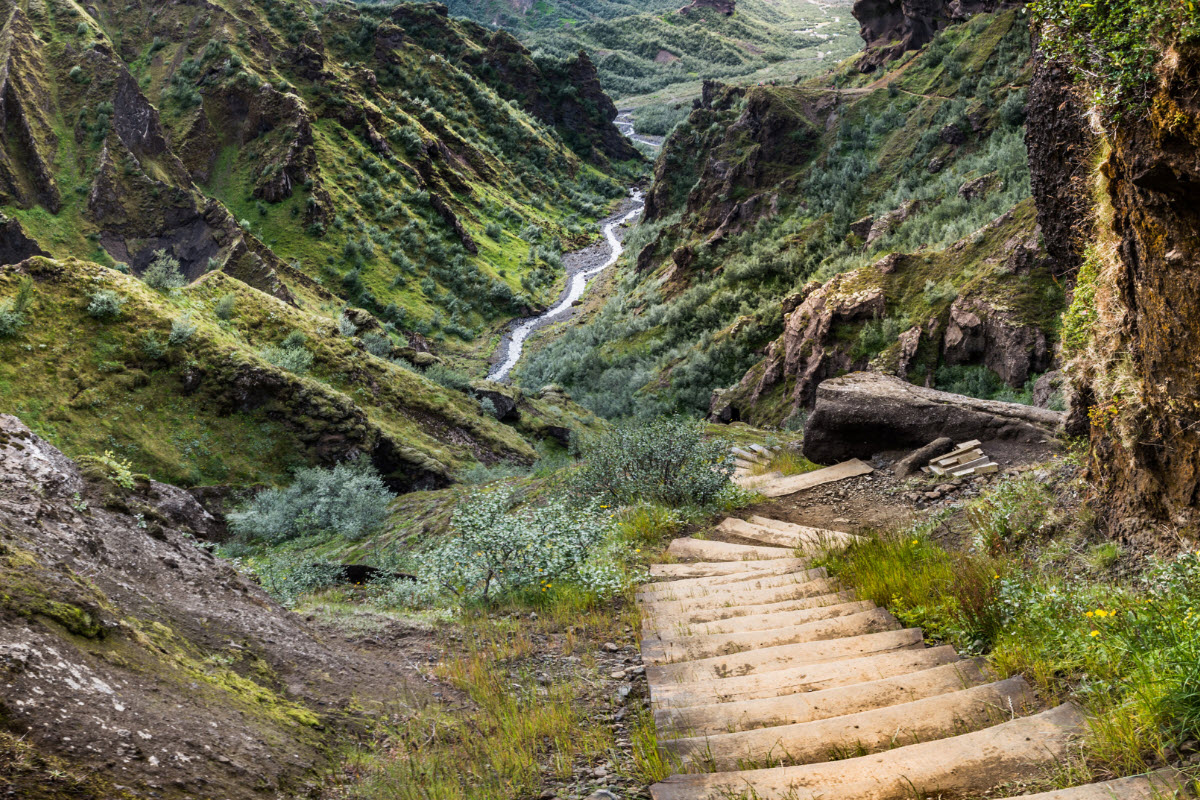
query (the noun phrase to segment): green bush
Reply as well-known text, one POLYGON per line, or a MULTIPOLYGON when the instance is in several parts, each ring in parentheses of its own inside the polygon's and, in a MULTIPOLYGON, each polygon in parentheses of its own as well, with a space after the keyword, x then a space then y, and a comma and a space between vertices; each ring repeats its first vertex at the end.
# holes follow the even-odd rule
POLYGON ((362 339, 367 352, 380 358, 388 358, 392 350, 392 341, 387 335, 383 333, 370 332, 363 335, 362 339))
POLYGON ((479 494, 459 506, 452 517, 452 536, 446 543, 420 556, 419 583, 413 589, 429 598, 443 592, 461 602, 477 600, 485 602, 521 589, 547 593, 557 580, 572 581, 602 596, 622 589, 627 583, 620 556, 608 551, 619 546, 612 535, 611 518, 590 504, 582 506, 563 497, 552 498, 542 506, 516 509, 517 497, 513 490, 498 490, 479 494))
POLYGON ((485 227, 485 234, 490 238, 494 240, 499 241, 503 235, 503 228, 497 223, 493 222, 487 224, 485 227))
POLYGON ((190 314, 185 314, 172 320, 172 327, 168 339, 168 346, 182 346, 188 342, 198 329, 198 326, 193 322, 190 314))
POLYGON ((259 351, 260 357, 272 365, 299 375, 305 375, 312 366, 314 359, 312 352, 303 347, 285 347, 267 346, 259 351))
POLYGON ((585 494, 621 503, 657 502, 669 505, 707 505, 714 502, 729 485, 734 466, 729 443, 720 439, 705 440, 703 423, 679 416, 661 417, 649 422, 630 422, 619 425, 609 432, 582 442, 581 454, 585 464, 574 477, 576 487, 585 494))
POLYGON ((32 279, 27 276, 20 281, 17 294, 14 298, 0 303, 0 338, 8 338, 16 335, 27 322, 25 313, 32 298, 32 279))
POLYGON ((156 250, 154 259, 141 276, 142 281, 148 286, 157 291, 165 292, 180 288, 186 284, 186 279, 182 271, 179 261, 172 257, 164 249, 156 250))
POLYGON ((153 331, 147 331, 139 338, 139 347, 144 356, 155 361, 162 358, 167 354, 167 346, 153 331))
POLYGON ((98 290, 90 296, 87 313, 94 318, 108 321, 115 320, 121 316, 123 305, 127 302, 125 298, 121 297, 111 290, 98 290))
POLYGON ((219 298, 214 308, 214 312, 218 319, 228 321, 232 319, 235 311, 236 301, 236 296, 232 293, 228 293, 219 298))
POLYGON ((300 596, 337 584, 341 579, 343 567, 339 564, 308 559, 297 553, 286 552, 271 554, 264 558, 243 562, 260 584, 272 597, 285 606, 293 606, 300 596))
POLYGON ((230 531, 241 538, 276 543, 303 536, 318 534, 336 534, 350 540, 359 540, 379 530, 387 520, 389 506, 394 496, 368 461, 362 458, 353 462, 346 462, 329 469, 307 468, 298 471, 291 485, 285 488, 272 488, 259 493, 245 510, 229 514, 230 531))
POLYGON ((464 374, 442 364, 434 364, 425 369, 423 376, 447 388, 458 391, 464 391, 470 388, 470 379, 464 374))

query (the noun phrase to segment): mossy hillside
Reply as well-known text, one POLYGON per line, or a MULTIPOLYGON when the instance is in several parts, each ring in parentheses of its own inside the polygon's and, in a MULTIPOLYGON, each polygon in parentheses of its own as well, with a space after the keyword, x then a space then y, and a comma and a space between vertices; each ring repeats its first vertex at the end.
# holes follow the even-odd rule
MULTIPOLYGON (((42 70, 57 151, 47 145, 65 199, 60 210, 34 204, 12 209, 29 231, 55 254, 114 263, 100 235, 115 225, 143 265, 156 236, 181 259, 191 277, 240 253, 242 239, 297 293, 306 294, 305 283, 284 262, 325 283, 329 290, 379 313, 388 311, 397 325, 466 340, 529 306, 548 302, 562 273, 530 251, 535 237, 544 248, 568 247, 589 237, 588 222, 605 211, 618 186, 565 147, 559 135, 438 54, 416 46, 383 10, 367 15, 349 3, 320 8, 306 3, 157 5, 135 3, 97 8, 95 19, 75 3, 41 5, 21 51, 52 53, 42 70), (127 148, 120 120, 125 70, 162 118, 165 148, 127 148), (215 243, 181 253, 171 239, 187 215, 213 215, 193 180, 230 212, 211 234, 215 243), (102 211, 92 201, 94 176, 106 146, 112 153, 102 211), (536 232, 522 240, 516 235, 531 227, 536 232)), ((450 49, 481 53, 483 30, 447 20, 450 49)))
MULTIPOLYGON (((11 410, 71 456, 112 451, 155 478, 183 484, 272 482, 281 479, 292 467, 325 461, 354 446, 373 453, 383 445, 388 457, 379 466, 402 482, 405 475, 425 474, 447 480, 466 463, 534 459, 534 450, 517 430, 483 413, 474 397, 429 381, 413 371, 370 355, 337 331, 338 306, 294 308, 220 273, 209 274, 192 286, 164 297, 132 277, 86 262, 36 259, 0 272, 0 295, 8 296, 26 271, 35 277, 34 298, 19 336, 0 341, 0 395, 11 410), (314 360, 309 376, 296 376, 262 361, 260 350, 280 343, 291 331, 301 331, 314 360), (188 341, 157 358, 147 355, 143 342, 148 333, 165 344, 175 320, 186 315, 198 329, 188 341), (108 323, 85 313, 92 293, 104 287, 126 298, 120 319, 108 323), (220 320, 215 313, 216 302, 229 294, 235 296, 232 320, 220 320)), ((530 436, 547 435, 546 426, 575 428, 598 423, 572 405, 531 398, 523 403, 521 424, 530 436)))
MULTIPOLYGON (((615 407, 602 387, 631 379, 641 409, 706 412, 712 390, 736 383, 759 358, 760 349, 783 332, 779 302, 810 282, 871 265, 890 252, 939 251, 974 233, 1030 197, 1023 137, 1023 97, 1029 74, 1028 36, 1018 13, 1006 11, 947 28, 927 47, 871 80, 846 77, 847 88, 828 89, 829 76, 793 87, 766 86, 712 91, 709 104, 677 127, 665 144, 650 197, 651 222, 629 243, 640 273, 624 275, 618 295, 586 326, 578 327, 531 358, 521 380, 562 383, 587 405, 620 414, 634 413, 631 402, 615 407), (849 227, 866 215, 875 220, 912 202, 909 215, 867 246, 849 227), (738 200, 761 194, 749 219, 742 215, 719 236, 711 235, 738 200), (777 134, 749 154, 744 147, 748 130, 761 131, 773 114, 777 134), (944 96, 938 93, 966 63, 982 67, 944 96), (986 189, 970 196, 959 193, 964 184, 987 176, 986 189), (817 133, 811 145, 801 146, 788 134, 797 130, 817 133), (626 341, 639 342, 633 353, 622 346, 626 341)), ((852 75, 850 62, 833 76, 852 75)))

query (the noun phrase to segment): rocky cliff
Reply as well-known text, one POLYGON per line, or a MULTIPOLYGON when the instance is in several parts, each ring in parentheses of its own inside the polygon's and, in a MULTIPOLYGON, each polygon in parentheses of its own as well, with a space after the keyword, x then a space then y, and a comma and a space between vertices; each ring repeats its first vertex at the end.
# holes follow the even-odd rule
POLYGON ((212 519, 186 492, 139 477, 121 478, 102 462, 73 463, 12 416, 0 415, 0 710, 0 783, 12 798, 254 798, 265 792, 295 795, 309 790, 332 742, 385 701, 391 701, 405 665, 357 649, 285 611, 256 586, 198 544, 212 519))
MULTIPOLYGON (((1176 535, 1193 535, 1200 518, 1200 377, 1194 355, 1200 345, 1200 279, 1200 94, 1200 45, 1180 40, 1165 48, 1143 112, 1119 115, 1099 133, 1103 148, 1091 174, 1099 190, 1091 199, 1092 226, 1085 232, 1086 253, 1069 319, 1079 334, 1071 370, 1091 441, 1091 474, 1096 482, 1097 498, 1116 533, 1143 544, 1174 547, 1176 535)), ((1055 140, 1031 139, 1031 154, 1055 164, 1055 153, 1098 135, 1069 115, 1055 140)), ((1047 191, 1038 195, 1039 204, 1048 214, 1063 213, 1063 194, 1057 188, 1068 186, 1083 171, 1069 159, 1057 159, 1059 170, 1048 169, 1047 191)), ((1045 80, 1034 87, 1042 102, 1053 105, 1062 94, 1064 81, 1045 80)), ((1072 231, 1058 227, 1055 246, 1077 253, 1072 231)))
POLYGON ((975 14, 994 11, 999 8, 1020 6, 1025 0, 855 0, 852 10, 853 15, 860 24, 860 33, 867 49, 857 63, 860 70, 869 72, 908 51, 919 49, 929 43, 937 32, 948 25, 969 19, 975 14))

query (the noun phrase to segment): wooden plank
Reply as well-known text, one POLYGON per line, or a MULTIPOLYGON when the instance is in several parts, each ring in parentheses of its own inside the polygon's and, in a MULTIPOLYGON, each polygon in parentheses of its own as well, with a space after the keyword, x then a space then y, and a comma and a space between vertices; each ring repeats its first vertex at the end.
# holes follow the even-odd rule
POLYGON ((857 458, 834 466, 798 475, 785 477, 757 487, 758 492, 767 497, 778 497, 792 494, 821 485, 867 474, 875 471, 869 465, 857 458))

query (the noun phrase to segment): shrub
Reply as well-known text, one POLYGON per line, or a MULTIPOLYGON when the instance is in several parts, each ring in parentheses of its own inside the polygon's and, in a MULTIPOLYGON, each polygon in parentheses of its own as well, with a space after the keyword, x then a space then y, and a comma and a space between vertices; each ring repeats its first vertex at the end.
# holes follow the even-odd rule
POLYGON ((585 464, 575 477, 577 488, 588 495, 603 497, 619 503, 650 501, 671 505, 706 505, 714 502, 728 485, 734 466, 728 442, 719 439, 707 440, 703 438, 703 423, 676 416, 659 418, 649 422, 636 422, 619 425, 610 432, 583 442, 582 454, 585 464))
POLYGON ((456 508, 451 524, 453 535, 445 544, 421 556, 419 575, 429 592, 447 592, 461 601, 478 600, 487 601, 516 590, 550 591, 556 580, 574 580, 603 595, 621 588, 625 582, 618 559, 605 559, 600 563, 593 561, 610 539, 610 518, 591 505, 581 507, 561 497, 552 499, 543 506, 515 510, 516 494, 511 490, 498 490, 477 495, 456 508))
POLYGON ((101 456, 83 456, 77 459, 86 474, 108 480, 120 487, 131 491, 135 485, 135 479, 130 462, 116 457, 112 451, 105 451, 101 456))
POLYGON ((198 326, 192 322, 192 318, 190 314, 185 314, 173 320, 171 331, 168 338, 168 344, 171 346, 181 346, 187 343, 197 330, 198 326))
POLYGON ((139 346, 142 353, 148 358, 155 360, 163 358, 167 353, 167 346, 153 331, 146 331, 139 340, 139 346))
POLYGON ((350 319, 344 311, 339 316, 337 323, 339 333, 347 338, 355 336, 358 332, 358 328, 350 319))
POLYGON ((154 259, 141 276, 142 281, 148 286, 157 291, 165 292, 185 286, 186 281, 178 261, 164 250, 156 250, 154 259))
POLYGON ((268 346, 259 351, 259 356, 272 365, 299 375, 305 375, 311 367, 314 359, 312 352, 304 347, 282 347, 268 346))
POLYGON ((88 314, 94 318, 104 320, 114 320, 120 317, 123 306, 127 300, 110 290, 98 290, 92 294, 86 310, 88 314))
POLYGON ((492 222, 485 225, 485 234, 490 238, 494 240, 499 241, 503 235, 503 228, 498 223, 492 222))
POLYGON ((355 542, 380 529, 387 520, 389 504, 394 497, 365 457, 327 469, 309 468, 298 470, 292 484, 285 488, 272 488, 259 493, 246 509, 229 515, 230 528, 240 538, 277 543, 302 536, 318 534, 336 534, 355 542))
POLYGON ((248 561, 246 565, 261 585, 272 597, 285 606, 292 607, 300 596, 338 583, 343 573, 342 565, 328 562, 308 560, 298 553, 273 553, 264 558, 248 561))
POLYGON ((236 300, 236 295, 229 293, 222 296, 215 305, 214 312, 218 319, 226 321, 231 320, 235 312, 236 300))
POLYGON ((425 369, 423 376, 447 388, 458 391, 464 391, 470 388, 470 379, 464 374, 442 364, 434 364, 425 369))
POLYGON ((386 334, 374 332, 369 332, 362 337, 362 339, 367 351, 371 354, 380 358, 388 358, 392 350, 392 341, 386 334))
POLYGON ((460 472, 459 478, 464 484, 476 485, 490 483, 495 481, 527 476, 530 472, 530 468, 517 463, 504 461, 493 465, 476 464, 460 472))
POLYGON ((32 279, 26 275, 19 283, 17 293, 14 298, 0 303, 0 339, 15 336, 26 323, 25 313, 32 298, 32 279))
POLYGON ((495 418, 499 418, 499 413, 492 399, 488 397, 484 397, 479 400, 480 409, 483 413, 495 418))

